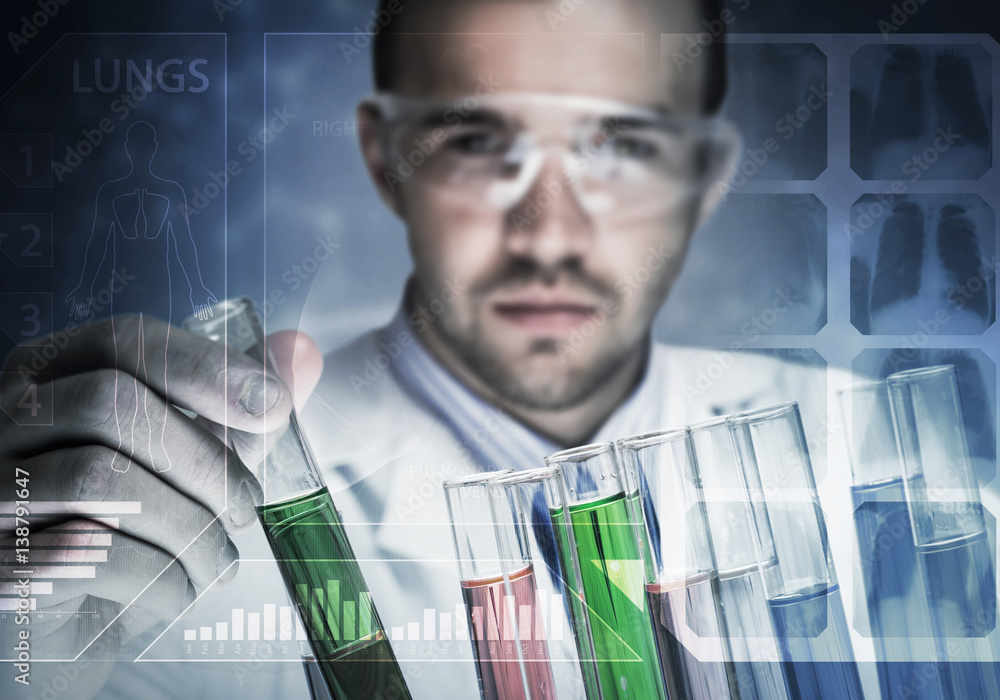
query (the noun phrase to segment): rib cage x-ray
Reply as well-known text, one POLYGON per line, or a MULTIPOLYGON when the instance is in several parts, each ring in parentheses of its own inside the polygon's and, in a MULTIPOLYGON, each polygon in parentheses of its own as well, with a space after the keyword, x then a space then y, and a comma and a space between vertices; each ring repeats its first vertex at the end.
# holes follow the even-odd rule
MULTIPOLYGON (((938 327, 936 332, 950 335, 981 334, 995 321, 996 284, 992 270, 996 258, 994 212, 976 195, 910 195, 886 210, 868 231, 852 239, 851 278, 851 314, 854 325, 864 334, 886 335, 914 333, 933 321, 938 327)), ((878 200, 875 195, 865 195, 852 207, 852 220, 859 220, 878 200)))
POLYGON ((854 171, 865 180, 884 180, 905 179, 968 180, 980 178, 992 164, 992 72, 989 55, 979 46, 929 45, 866 46, 852 58, 851 113, 851 160, 854 171))

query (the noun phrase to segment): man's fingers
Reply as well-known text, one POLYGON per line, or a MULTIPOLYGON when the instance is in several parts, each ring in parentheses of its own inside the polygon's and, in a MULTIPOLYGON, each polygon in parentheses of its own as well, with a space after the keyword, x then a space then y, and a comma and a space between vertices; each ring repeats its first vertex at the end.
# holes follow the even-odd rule
MULTIPOLYGON (((57 479, 69 480, 82 500, 102 500, 120 488, 117 477, 138 465, 215 513, 227 513, 224 522, 231 531, 237 531, 254 518, 253 508, 263 494, 254 476, 231 451, 210 433, 126 374, 109 370, 99 370, 85 375, 57 380, 52 383, 53 406, 55 411, 53 425, 12 432, 5 450, 36 458, 39 447, 50 450, 65 446, 93 445, 111 449, 103 451, 82 451, 70 469, 52 469, 43 461, 31 471, 45 488, 59 488, 64 485, 53 483, 57 479)), ((13 416, 29 409, 16 407, 16 401, 4 401, 4 409, 13 416)), ((147 497, 139 493, 133 500, 147 501, 147 497)))
POLYGON ((301 408, 315 388, 321 377, 323 366, 323 355, 313 340, 306 335, 295 331, 282 331, 271 335, 267 340, 267 350, 271 362, 286 385, 291 388, 296 408, 301 408))
POLYGON ((254 433, 248 433, 232 429, 227 429, 202 417, 197 417, 195 421, 218 439, 222 443, 234 449, 240 460, 255 476, 261 473, 259 466, 288 429, 288 422, 264 434, 254 433))
POLYGON ((280 379, 253 359, 220 343, 203 338, 150 317, 140 316, 119 316, 73 329, 73 335, 63 332, 51 338, 52 349, 42 354, 37 347, 19 347, 12 353, 4 370, 13 372, 47 374, 56 379, 100 369, 114 369, 136 377, 170 402, 221 423, 249 432, 263 432, 267 423, 284 423, 292 406, 290 392, 280 379))
MULTIPOLYGON (((78 517, 113 518, 120 532, 145 541, 178 559, 190 579, 199 587, 207 586, 229 568, 238 557, 237 549, 225 532, 224 522, 200 503, 175 490, 140 465, 131 462, 125 472, 112 471, 112 461, 122 458, 107 447, 97 446, 62 450, 26 462, 24 466, 44 490, 46 499, 37 503, 32 510, 36 528, 51 527, 53 523, 78 517)), ((254 509, 248 503, 245 517, 252 522, 255 518, 254 509)))
MULTIPOLYGON (((65 610, 67 601, 79 601, 87 595, 125 605, 134 604, 164 620, 173 620, 195 600, 196 590, 179 561, 155 546, 103 524, 89 520, 77 519, 35 533, 32 538, 44 543, 48 561, 42 566, 85 566, 94 568, 94 576, 58 578, 50 593, 36 597, 36 609, 42 613, 47 609, 65 610)), ((50 616, 41 616, 31 624, 38 627, 39 636, 43 636, 43 625, 50 620, 50 616)), ((82 647, 66 651, 76 654, 91 640, 78 640, 82 647)), ((0 583, 0 592, 6 593, 14 583, 0 583)), ((66 621, 51 616, 52 624, 61 625, 66 621)), ((101 619, 101 628, 112 620, 101 619)), ((81 614, 93 612, 81 609, 81 614)))

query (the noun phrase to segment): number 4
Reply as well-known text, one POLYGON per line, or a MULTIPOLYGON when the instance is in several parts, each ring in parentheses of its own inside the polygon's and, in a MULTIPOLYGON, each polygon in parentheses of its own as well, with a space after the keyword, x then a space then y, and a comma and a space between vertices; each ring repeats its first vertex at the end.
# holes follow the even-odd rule
POLYGON ((37 384, 31 384, 27 389, 17 404, 18 408, 30 409, 32 417, 38 417, 38 409, 43 405, 38 401, 37 394, 37 384))

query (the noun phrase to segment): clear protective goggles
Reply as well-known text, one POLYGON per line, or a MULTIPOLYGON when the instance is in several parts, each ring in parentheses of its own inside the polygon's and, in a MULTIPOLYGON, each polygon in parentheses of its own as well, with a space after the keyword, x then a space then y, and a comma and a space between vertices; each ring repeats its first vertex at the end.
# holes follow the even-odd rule
POLYGON ((398 183, 411 178, 457 205, 487 207, 506 212, 525 199, 535 185, 553 151, 561 156, 561 169, 539 185, 551 198, 570 190, 588 215, 597 219, 651 218, 668 212, 726 177, 735 163, 741 140, 735 126, 724 118, 667 114, 652 109, 594 97, 533 93, 503 93, 490 96, 437 100, 381 93, 365 101, 380 113, 388 181, 398 183))

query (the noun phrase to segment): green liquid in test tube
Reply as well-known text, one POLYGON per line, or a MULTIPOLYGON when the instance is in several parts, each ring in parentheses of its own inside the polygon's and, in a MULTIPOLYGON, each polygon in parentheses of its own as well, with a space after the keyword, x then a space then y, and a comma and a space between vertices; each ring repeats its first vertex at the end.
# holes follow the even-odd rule
MULTIPOLYGON (((407 700, 411 698, 342 524, 293 412, 289 427, 262 465, 261 479, 266 499, 256 510, 287 587, 295 602, 326 684, 334 700, 383 697, 407 700)), ((229 344, 264 363, 263 332, 251 300, 228 300, 213 306, 214 317, 206 321, 190 318, 184 325, 188 331, 229 344)))
POLYGON ((666 695, 657 662, 657 653, 646 597, 642 558, 633 530, 631 515, 636 504, 628 504, 623 478, 615 461, 611 443, 603 443, 559 452, 546 458, 546 464, 561 467, 569 499, 562 507, 551 510, 561 556, 566 561, 572 561, 572 552, 567 550, 575 544, 602 692, 606 700, 665 700, 666 695), (574 542, 570 543, 558 536, 567 517, 574 542))

